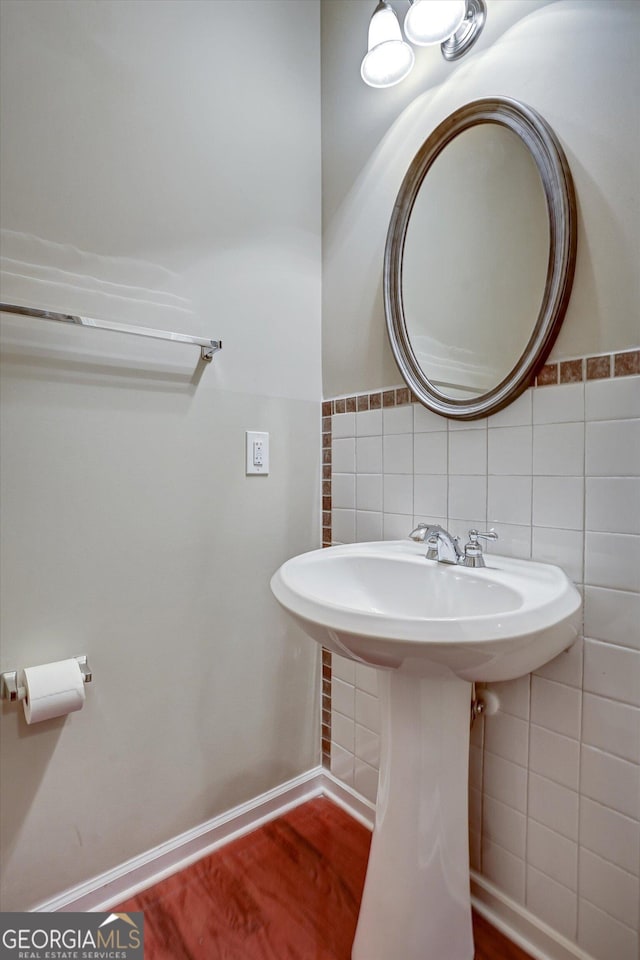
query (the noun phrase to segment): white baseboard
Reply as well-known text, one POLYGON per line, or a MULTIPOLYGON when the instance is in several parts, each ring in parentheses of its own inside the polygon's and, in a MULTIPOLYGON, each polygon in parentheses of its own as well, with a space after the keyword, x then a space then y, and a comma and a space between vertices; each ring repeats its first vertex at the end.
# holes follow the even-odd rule
POLYGON ((52 898, 37 905, 31 910, 48 912, 71 911, 105 911, 182 869, 226 843, 243 835, 314 797, 326 795, 371 830, 373 822, 373 806, 348 787, 338 781, 325 769, 317 767, 166 842, 52 898))
POLYGON ((481 875, 471 870, 471 897, 473 908, 509 939, 515 943, 537 960, 592 960, 594 959, 577 945, 549 926, 525 908, 508 897, 481 875))
POLYGON ((343 809, 351 816, 370 830, 373 830, 375 815, 375 805, 363 797, 354 790, 337 779, 327 769, 322 769, 321 784, 321 793, 326 796, 343 809))
MULTIPOLYGON (((368 829, 373 829, 375 807, 355 791, 338 780, 326 769, 317 767, 172 839, 36 906, 32 910, 45 912, 74 911, 105 911, 184 868, 223 845, 253 830, 293 808, 317 796, 325 795, 368 829)), ((537 960, 593 960, 590 956, 505 895, 482 876, 471 871, 472 904, 488 921, 537 960)))

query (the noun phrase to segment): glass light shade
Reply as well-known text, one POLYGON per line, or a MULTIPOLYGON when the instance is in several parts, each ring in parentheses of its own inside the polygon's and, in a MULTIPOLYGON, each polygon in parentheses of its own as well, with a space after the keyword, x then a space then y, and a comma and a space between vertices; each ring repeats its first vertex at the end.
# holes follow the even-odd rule
POLYGON ((404 25, 405 34, 411 43, 422 46, 441 43, 454 34, 464 21, 466 13, 466 0, 414 0, 406 15, 404 25))
POLYGON ((368 85, 376 87, 387 87, 398 83, 405 78, 413 67, 415 58, 412 48, 403 40, 401 30, 394 10, 385 0, 381 0, 371 18, 368 34, 368 51, 361 64, 361 77, 368 85))

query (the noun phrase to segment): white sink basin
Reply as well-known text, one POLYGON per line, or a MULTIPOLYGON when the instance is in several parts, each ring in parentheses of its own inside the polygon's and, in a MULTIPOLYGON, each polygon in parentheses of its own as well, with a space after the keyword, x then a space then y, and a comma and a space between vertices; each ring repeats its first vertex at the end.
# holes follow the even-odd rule
POLYGON ((425 559, 426 546, 407 540, 337 546, 304 554, 287 561, 272 578, 271 587, 278 601, 299 621, 307 633, 326 647, 342 655, 378 667, 394 668, 422 676, 440 676, 450 672, 468 681, 496 681, 514 678, 535 670, 569 646, 576 637, 579 624, 580 595, 561 569, 550 564, 486 555, 486 568, 466 568, 425 559))
POLYGON ((357 544, 314 551, 289 560, 274 574, 270 585, 278 601, 317 642, 339 654, 379 668, 380 730, 380 775, 375 824, 352 960, 436 960, 474 960, 470 901, 467 804, 468 786, 469 720, 472 681, 505 680, 527 674, 564 651, 577 637, 581 597, 561 569, 551 565, 487 555, 485 569, 448 565, 425 559, 426 545, 408 540, 357 544))

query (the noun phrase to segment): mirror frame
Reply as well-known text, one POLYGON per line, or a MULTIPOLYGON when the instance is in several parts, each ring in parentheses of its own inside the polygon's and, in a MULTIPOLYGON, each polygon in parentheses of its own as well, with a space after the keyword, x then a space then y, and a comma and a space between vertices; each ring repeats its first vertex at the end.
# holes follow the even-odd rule
POLYGON ((469 420, 484 417, 501 409, 513 401, 531 384, 547 357, 559 332, 569 301, 575 269, 577 241, 577 209, 574 185, 566 156, 553 131, 539 114, 529 106, 513 99, 497 97, 473 101, 458 109, 437 126, 415 155, 401 185, 392 213, 385 246, 383 280, 385 316, 391 348, 404 379, 419 401, 434 412, 454 419, 469 420), (416 358, 408 332, 402 296, 402 273, 404 248, 409 221, 420 187, 436 159, 453 139, 469 128, 483 123, 497 123, 512 130, 524 143, 537 165, 546 199, 549 224, 549 252, 546 281, 541 306, 527 345, 513 368, 492 390, 472 399, 449 398, 431 383, 416 358))

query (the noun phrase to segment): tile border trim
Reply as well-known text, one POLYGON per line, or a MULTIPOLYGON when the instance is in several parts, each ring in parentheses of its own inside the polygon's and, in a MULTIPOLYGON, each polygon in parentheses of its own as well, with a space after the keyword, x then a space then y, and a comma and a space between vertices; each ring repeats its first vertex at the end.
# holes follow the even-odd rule
POLYGON ((616 353, 591 356, 569 360, 562 360, 546 364, 542 368, 538 373, 535 382, 536 387, 540 386, 580 382, 599 379, 606 379, 640 374, 640 348, 616 353))
MULTIPOLYGON (((599 379, 607 379, 640 374, 640 348, 618 352, 546 363, 541 369, 530 386, 535 388, 544 386, 582 382, 599 379)), ((409 388, 396 386, 359 394, 347 395, 324 400, 322 404, 323 432, 325 419, 335 414, 365 411, 420 402, 409 388)))

